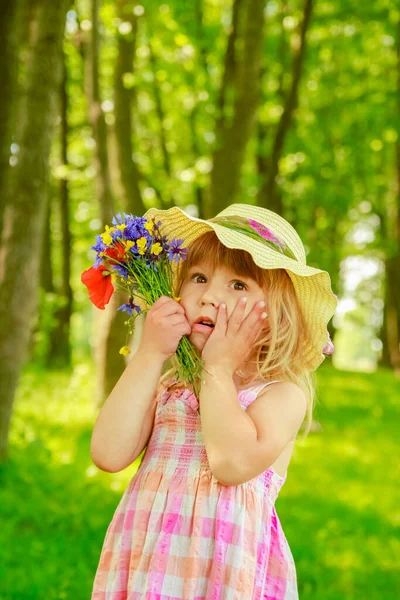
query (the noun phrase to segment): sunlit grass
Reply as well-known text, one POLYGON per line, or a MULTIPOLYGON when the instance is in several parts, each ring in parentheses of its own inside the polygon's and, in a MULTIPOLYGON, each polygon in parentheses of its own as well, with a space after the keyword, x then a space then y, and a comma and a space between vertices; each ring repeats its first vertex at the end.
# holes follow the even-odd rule
POLYGON ((296 561, 301 599, 348 600, 374 599, 391 600, 400 597, 400 581, 398 573, 398 557, 400 553, 399 518, 400 512, 396 498, 399 476, 397 431, 398 433, 400 384, 390 372, 382 370, 374 374, 339 372, 329 368, 321 368, 319 372, 319 402, 314 416, 322 426, 322 431, 310 434, 295 450, 287 481, 277 502, 277 510, 296 561))
MULTIPOLYGON (((296 447, 286 482, 276 503, 278 514, 295 559, 301 600, 393 600, 400 597, 398 558, 400 554, 400 510, 396 495, 400 473, 398 463, 399 383, 388 370, 370 374, 339 372, 324 366, 319 371, 319 402, 315 415, 323 430, 312 433, 296 447)), ((111 474, 102 472, 91 463, 89 449, 91 432, 97 412, 93 404, 93 367, 89 364, 80 364, 71 373, 38 371, 29 366, 25 368, 15 405, 10 441, 10 461, 1 468, 0 505, 3 519, 0 531, 0 598, 4 600, 47 599, 88 600, 93 580, 106 530, 124 490, 137 468, 138 462, 121 473, 111 474)))

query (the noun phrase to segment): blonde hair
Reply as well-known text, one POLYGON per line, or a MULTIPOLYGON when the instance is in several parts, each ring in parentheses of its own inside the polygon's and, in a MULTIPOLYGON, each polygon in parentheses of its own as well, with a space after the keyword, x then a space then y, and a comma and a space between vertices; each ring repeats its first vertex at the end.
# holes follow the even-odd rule
MULTIPOLYGON (((223 266, 233 270, 236 274, 252 278, 265 290, 266 309, 268 316, 260 335, 254 345, 254 350, 245 364, 254 366, 255 374, 246 377, 239 368, 236 372, 242 379, 245 386, 260 377, 267 380, 293 381, 302 389, 307 399, 307 409, 303 425, 305 438, 311 429, 312 416, 316 398, 316 375, 304 367, 302 359, 309 338, 306 325, 291 279, 285 269, 262 269, 255 264, 249 252, 239 249, 230 249, 223 245, 214 232, 210 231, 199 236, 188 248, 187 259, 180 264, 175 282, 174 295, 179 296, 179 291, 191 267, 205 261, 213 270, 217 267, 223 266)), ((165 373, 162 378, 163 382, 177 366, 175 355, 170 361, 174 366, 165 373)))

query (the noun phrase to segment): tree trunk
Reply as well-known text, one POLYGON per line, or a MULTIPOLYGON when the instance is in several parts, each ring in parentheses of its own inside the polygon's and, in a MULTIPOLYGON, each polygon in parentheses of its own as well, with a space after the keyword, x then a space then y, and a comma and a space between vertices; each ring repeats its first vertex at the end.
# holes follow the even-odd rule
POLYGON ((89 74, 88 79, 89 97, 90 101, 89 106, 89 116, 96 144, 95 154, 94 158, 96 169, 96 190, 100 208, 100 213, 103 227, 104 229, 106 224, 111 225, 112 217, 114 213, 114 204, 112 192, 108 160, 107 131, 104 115, 101 105, 101 100, 99 78, 99 44, 98 21, 98 0, 91 0, 92 25, 89 58, 89 74))
MULTIPOLYGON (((47 362, 48 366, 64 367, 71 365, 70 324, 72 310, 73 296, 70 281, 71 270, 70 261, 72 244, 71 239, 70 226, 68 181, 64 176, 60 181, 60 210, 62 269, 61 288, 58 293, 61 303, 55 312, 56 326, 51 332, 47 362)), ((61 107, 61 159, 64 166, 68 166, 68 76, 66 58, 64 54, 62 84, 60 89, 61 107)), ((50 262, 50 257, 45 257, 48 261, 50 262)))
MULTIPOLYGON (((123 356, 119 352, 120 347, 125 345, 126 331, 124 324, 126 317, 121 311, 117 311, 117 307, 127 301, 127 294, 115 291, 106 310, 100 311, 93 307, 93 314, 95 333, 96 389, 96 403, 100 406, 104 402, 125 368, 123 356)), ((106 224, 110 226, 114 212, 108 161, 107 138, 107 130, 103 112, 101 106, 101 98, 99 82, 99 65, 98 4, 97 0, 91 0, 92 16, 92 33, 90 49, 90 76, 89 80, 90 98, 90 118, 96 142, 96 151, 95 158, 97 167, 96 180, 98 197, 103 228, 104 230, 106 224)))
POLYGON ((400 341, 399 337, 400 319, 399 303, 400 289, 400 281, 399 277, 400 269, 400 257, 396 256, 386 260, 386 275, 384 305, 384 317, 383 321, 384 335, 382 342, 386 342, 386 348, 384 345, 384 351, 381 359, 378 363, 393 369, 396 375, 400 378, 400 341))
POLYGON ((4 233, 4 243, 0 260, 0 331, 7 332, 0 340, 0 460, 5 460, 8 452, 8 434, 14 397, 23 364, 32 321, 36 311, 39 275, 39 264, 45 214, 49 172, 49 160, 54 109, 60 83, 62 47, 66 10, 68 6, 67 0, 42 0, 38 6, 35 38, 31 46, 27 74, 27 93, 21 108, 25 116, 21 137, 17 142, 20 147, 18 162, 14 168, 13 187, 9 190, 4 233))
MULTIPOLYGON (((156 74, 157 72, 157 65, 156 58, 151 38, 151 34, 149 31, 149 37, 148 41, 150 53, 150 63, 153 73, 153 86, 157 117, 158 117, 161 151, 164 169, 167 176, 167 181, 172 182, 172 173, 170 157, 167 147, 166 131, 164 126, 165 114, 162 100, 162 96, 156 74)), ((172 208, 175 204, 173 196, 171 191, 169 191, 167 199, 164 199, 162 207, 164 209, 172 208)), ((163 197, 165 198, 165 191, 163 197)))
MULTIPOLYGON (((383 212, 379 215, 381 222, 381 235, 383 240, 393 240, 389 247, 392 255, 386 261, 385 266, 386 279, 385 277, 384 311, 381 338, 383 350, 379 364, 393 368, 396 376, 400 379, 400 140, 397 138, 395 150, 395 173, 397 194, 396 199, 395 221, 390 229, 387 222, 387 213, 383 212)), ((400 114, 400 18, 397 24, 396 38, 397 72, 397 118, 400 114)))
POLYGON ((265 182, 261 187, 258 194, 257 204, 274 210, 276 206, 281 214, 281 208, 280 203, 277 199, 276 180, 279 170, 279 161, 282 155, 285 139, 290 127, 293 113, 297 105, 298 90, 302 74, 304 60, 306 47, 306 37, 311 17, 313 6, 313 0, 306 0, 304 10, 304 14, 300 34, 300 42, 298 51, 293 62, 293 71, 291 87, 287 96, 282 115, 278 125, 272 149, 269 170, 265 182))
POLYGON ((133 74, 133 70, 137 31, 137 17, 132 13, 132 0, 117 0, 118 18, 129 23, 133 29, 126 35, 118 34, 118 54, 115 69, 115 132, 117 145, 118 167, 123 195, 123 201, 126 211, 135 215, 142 215, 146 210, 142 200, 139 185, 139 171, 136 163, 132 160, 133 150, 133 136, 131 112, 132 108, 132 90, 123 83, 124 75, 133 74))
POLYGON ((18 74, 18 49, 20 38, 20 21, 22 0, 0 0, 0 38, 2 42, 2 50, 0 54, 0 72, 2 93, 0 99, 0 247, 2 237, 5 206, 5 200, 7 196, 9 169, 10 151, 15 123, 16 91, 18 74))
POLYGON ((234 4, 234 12, 233 25, 225 60, 225 69, 219 103, 222 112, 216 126, 216 147, 213 154, 213 168, 211 174, 210 191, 206 199, 205 213, 208 218, 220 211, 229 204, 235 201, 240 185, 240 175, 247 145, 251 135, 259 102, 260 70, 263 42, 265 1, 261 0, 238 0, 234 4), (241 42, 243 49, 240 55, 233 55, 233 49, 239 47, 241 42), (228 120, 229 112, 232 112, 232 118, 228 120), (244 31, 240 36, 242 22, 244 31), (237 39, 232 42, 232 38, 237 35, 237 39), (232 103, 228 101, 234 96, 232 103))
MULTIPOLYGON (((257 171, 261 181, 265 180, 271 168, 271 157, 268 151, 269 138, 272 138, 273 126, 270 124, 263 123, 259 120, 257 126, 257 171)), ((279 79, 279 86, 277 93, 280 97, 283 105, 285 96, 284 81, 286 58, 287 48, 287 44, 283 22, 288 10, 287 3, 283 2, 279 12, 279 20, 281 24, 281 32, 278 49, 278 54, 277 58, 281 68, 279 79)), ((276 194, 274 197, 266 199, 267 204, 264 204, 264 206, 281 215, 283 214, 283 207, 280 195, 276 194)), ((268 56, 262 62, 260 80, 262 83, 267 77, 267 66, 268 56)), ((262 102, 267 101, 267 98, 263 98, 262 102)))
MULTIPOLYGON (((209 68, 206 49, 206 45, 204 41, 204 31, 203 0, 196 0, 195 10, 196 18, 196 27, 197 49, 199 53, 200 61, 200 65, 202 69, 205 86, 207 89, 209 82, 209 68)), ((202 152, 199 137, 197 133, 198 113, 198 105, 196 102, 189 116, 189 120, 191 132, 192 148, 193 155, 195 160, 207 153, 207 151, 202 152)), ((195 182, 193 192, 195 201, 193 202, 197 207, 197 214, 198 218, 205 219, 205 191, 204 187, 195 182)), ((196 89, 197 82, 196 80, 195 71, 189 71, 190 83, 192 89, 196 89)), ((199 121, 202 119, 200 115, 199 121)), ((221 85, 221 90, 224 88, 221 85)))
POLYGON ((54 291, 53 271, 51 258, 52 252, 51 225, 51 204, 50 194, 47 195, 46 202, 45 215, 41 249, 40 272, 39 285, 47 293, 53 293, 54 291))

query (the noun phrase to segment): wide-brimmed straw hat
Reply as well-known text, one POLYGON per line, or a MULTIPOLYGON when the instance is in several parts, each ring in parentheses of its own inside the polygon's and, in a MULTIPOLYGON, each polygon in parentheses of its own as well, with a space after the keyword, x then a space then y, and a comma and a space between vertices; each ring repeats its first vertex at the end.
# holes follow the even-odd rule
MULTIPOLYGON (((187 247, 205 232, 214 231, 220 241, 228 248, 245 250, 250 253, 255 263, 262 269, 274 269, 281 268, 286 270, 293 284, 307 327, 309 340, 304 358, 305 363, 310 371, 315 370, 323 361, 326 354, 332 354, 334 349, 326 326, 334 314, 338 303, 337 296, 333 293, 328 272, 307 265, 304 246, 298 234, 291 224, 278 214, 267 209, 257 206, 237 203, 229 206, 212 219, 204 220, 188 215, 179 207, 163 210, 152 208, 145 213, 144 218, 160 221, 160 232, 169 239, 176 238, 183 240, 182 246, 187 247)), ((175 278, 178 273, 179 265, 172 263, 175 278)))

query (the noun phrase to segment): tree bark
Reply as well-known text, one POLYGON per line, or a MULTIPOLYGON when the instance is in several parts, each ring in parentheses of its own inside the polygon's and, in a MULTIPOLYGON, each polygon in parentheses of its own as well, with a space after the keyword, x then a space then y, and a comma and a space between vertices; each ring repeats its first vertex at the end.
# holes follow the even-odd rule
MULTIPOLYGON (((387 345, 387 356, 394 371, 396 376, 400 378, 400 281, 399 277, 400 271, 400 140, 397 138, 395 149, 395 175, 397 187, 395 219, 392 230, 393 242, 392 256, 386 260, 385 311, 384 309, 385 317, 384 321, 387 345)), ((397 117, 400 117, 400 18, 397 24, 396 40, 397 62, 397 117)))
POLYGON ((45 216, 42 240, 39 283, 41 288, 48 293, 53 293, 54 291, 53 270, 51 258, 52 252, 51 225, 51 204, 50 193, 46 200, 45 216))
MULTIPOLYGON (((393 369, 397 377, 400 378, 400 282, 399 278, 400 270, 400 140, 397 139, 395 147, 395 167, 394 171, 396 180, 396 198, 395 221, 389 228, 387 211, 378 213, 381 221, 381 238, 386 241, 390 241, 388 251, 391 256, 385 260, 384 306, 381 338, 383 349, 379 364, 393 369)), ((396 40, 397 70, 397 118, 400 114, 400 18, 397 23, 396 40)))
POLYGON ((132 0, 117 0, 118 17, 131 24, 132 29, 130 33, 126 35, 118 34, 118 54, 115 67, 115 132, 117 147, 118 167, 123 194, 123 201, 126 211, 135 215, 142 215, 146 210, 141 195, 139 184, 139 170, 132 158, 133 149, 132 106, 132 90, 124 85, 123 78, 125 74, 133 73, 138 20, 132 11, 132 0))
MULTIPOLYGON (((160 90, 156 75, 157 69, 156 58, 151 38, 151 34, 149 31, 149 39, 148 41, 150 53, 150 64, 153 71, 153 86, 156 109, 156 111, 159 123, 159 128, 161 151, 163 161, 163 165, 168 181, 172 181, 172 173, 170 157, 167 147, 166 131, 164 126, 165 114, 160 90)), ((175 204, 172 192, 169 193, 169 198, 165 200, 165 191, 164 193, 163 208, 165 209, 172 208, 175 204)))
POLYGON ((235 201, 240 185, 240 175, 245 155, 245 151, 252 132, 259 100, 260 76, 260 67, 262 52, 264 28, 264 10, 265 2, 261 0, 238 0, 233 7, 238 11, 233 20, 233 25, 225 60, 225 71, 223 79, 223 88, 220 95, 220 105, 224 109, 216 125, 216 147, 213 154, 213 168, 211 173, 210 190, 206 200, 205 215, 209 217, 220 211, 229 204, 235 201), (232 58, 232 46, 239 47, 241 42, 243 49, 240 57, 232 58), (232 105, 228 106, 229 94, 231 89, 234 97, 232 105), (236 33, 240 36, 232 44, 232 38, 236 33), (243 35, 239 35, 242 22, 244 31, 243 35), (229 112, 233 113, 228 124, 229 112), (227 83, 233 79, 232 86, 227 83))
POLYGON ((0 38, 2 42, 2 49, 0 56, 1 95, 0 100, 0 247, 2 237, 5 206, 5 200, 7 196, 9 170, 10 151, 15 125, 16 94, 18 71, 18 49, 20 38, 20 21, 22 1, 18 0, 0 0, 0 38))
MULTIPOLYGON (((218 98, 217 102, 218 116, 216 124, 216 132, 220 135, 222 134, 227 116, 225 113, 225 108, 228 103, 228 99, 234 94, 235 88, 235 83, 237 71, 237 58, 235 52, 235 48, 239 35, 239 18, 244 9, 244 5, 243 0, 234 0, 232 10, 232 22, 225 55, 223 76, 218 98)), ((233 103, 231 99, 230 104, 233 103)))
MULTIPOLYGON (((208 87, 209 81, 208 61, 207 57, 206 48, 203 38, 204 34, 203 0, 196 0, 195 11, 196 35, 196 45, 200 60, 200 66, 202 70, 203 78, 206 88, 208 87)), ((193 108, 189 115, 189 121, 191 133, 191 140, 192 152, 195 160, 207 153, 207 150, 203 153, 201 148, 200 141, 197 131, 197 125, 201 118, 199 114, 199 106, 196 102, 193 108)), ((198 212, 197 214, 198 218, 205 219, 205 188, 195 180, 193 189, 194 203, 197 207, 198 212)), ((195 71, 188 71, 189 83, 192 89, 197 89, 197 81, 195 71)))
POLYGON ((62 47, 65 19, 68 4, 67 0, 42 0, 38 6, 35 38, 30 49, 29 64, 27 68, 27 93, 21 108, 25 116, 21 137, 17 141, 20 147, 18 162, 14 169, 12 187, 9 191, 4 231, 4 241, 0 258, 0 331, 8 333, 0 338, 0 460, 6 459, 8 452, 8 434, 14 397, 23 364, 32 321, 36 311, 39 275, 39 265, 49 177, 49 160, 54 109, 60 83, 62 47))
POLYGON ((300 42, 299 49, 293 62, 293 72, 291 85, 278 126, 273 144, 268 175, 258 194, 257 202, 259 206, 263 206, 269 208, 276 206, 276 177, 279 171, 279 161, 281 157, 286 136, 290 128, 293 113, 297 105, 298 97, 298 91, 303 69, 306 46, 306 37, 311 17, 313 6, 313 0, 306 0, 300 34, 300 42))
MULTIPOLYGON (((257 171, 261 181, 265 180, 271 167, 271 157, 268 152, 267 148, 269 139, 273 134, 273 125, 263 123, 259 120, 257 126, 257 171)), ((279 19, 281 23, 281 32, 278 49, 278 60, 281 70, 279 80, 279 87, 277 92, 280 97, 283 105, 285 96, 284 83, 285 66, 286 62, 287 43, 285 37, 285 30, 283 25, 283 21, 288 9, 286 1, 281 6, 279 14, 279 19)), ((280 195, 276 194, 273 198, 268 198, 268 208, 273 211, 281 215, 283 214, 283 207, 280 195)), ((267 63, 267 57, 262 62, 260 80, 262 82, 266 79, 267 71, 266 65, 267 63)))
MULTIPOLYGON (((73 295, 70 283, 71 269, 70 260, 72 243, 70 229, 69 200, 68 180, 64 176, 60 181, 59 189, 61 237, 61 250, 62 266, 61 289, 57 292, 61 302, 55 313, 56 326, 51 332, 47 362, 48 366, 64 367, 71 365, 70 324, 72 312, 73 295)), ((64 166, 68 166, 68 75, 66 59, 64 54, 62 84, 60 89, 61 109, 61 159, 64 166)), ((51 262, 49 256, 43 258, 51 262)))
MULTIPOLYGON (((102 405, 122 373, 125 367, 124 359, 118 350, 125 344, 126 330, 124 324, 126 317, 121 311, 117 311, 118 306, 126 302, 126 294, 115 291, 107 308, 101 311, 93 307, 93 317, 95 330, 94 343, 94 353, 96 365, 96 382, 95 401, 98 406, 102 405)), ((90 76, 89 80, 90 98, 90 118, 96 142, 96 176, 97 192, 103 228, 107 225, 111 226, 112 218, 114 214, 113 199, 108 161, 107 136, 107 130, 103 112, 101 106, 101 97, 99 79, 99 63, 98 0, 91 0, 92 20, 92 32, 90 48, 90 76)))
POLYGON ((400 256, 396 255, 386 260, 386 273, 385 296, 384 300, 385 306, 385 317, 386 331, 387 349, 391 367, 398 377, 400 377, 400 345, 399 332, 400 326, 399 319, 400 315, 399 310, 400 284, 399 274, 400 272, 400 256))
POLYGON ((91 10, 92 20, 91 39, 89 57, 89 75, 88 79, 89 97, 90 101, 89 106, 89 116, 96 144, 94 159, 96 168, 96 190, 100 208, 100 212, 103 228, 107 224, 111 225, 112 217, 114 213, 114 202, 112 193, 108 157, 107 130, 103 111, 101 105, 101 101, 99 77, 99 44, 98 21, 98 0, 91 0, 91 10))

